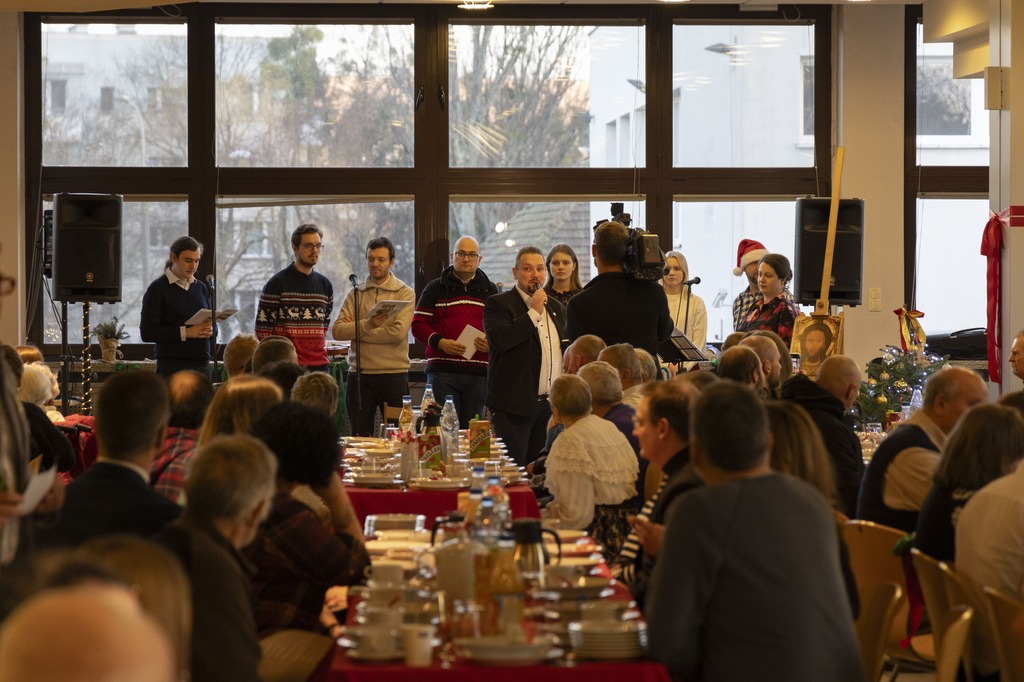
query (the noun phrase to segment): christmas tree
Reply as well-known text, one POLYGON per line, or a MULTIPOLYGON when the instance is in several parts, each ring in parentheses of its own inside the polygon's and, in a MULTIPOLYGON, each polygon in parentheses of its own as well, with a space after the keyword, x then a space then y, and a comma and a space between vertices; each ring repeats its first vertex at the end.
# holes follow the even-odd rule
POLYGON ((890 345, 882 350, 883 356, 867 364, 868 379, 861 384, 860 393, 857 402, 860 409, 862 423, 885 423, 885 413, 892 410, 899 411, 903 403, 909 403, 915 389, 920 389, 923 394, 925 384, 930 376, 947 364, 948 358, 912 348, 908 353, 895 346, 890 345))

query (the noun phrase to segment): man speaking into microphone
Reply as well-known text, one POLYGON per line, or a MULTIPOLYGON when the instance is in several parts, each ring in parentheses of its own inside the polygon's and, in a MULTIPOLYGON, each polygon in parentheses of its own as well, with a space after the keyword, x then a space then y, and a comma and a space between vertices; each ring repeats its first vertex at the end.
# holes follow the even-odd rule
POLYGON ((543 289, 546 273, 544 255, 536 246, 525 246, 518 251, 512 273, 517 285, 511 290, 491 296, 485 300, 483 323, 489 347, 487 406, 491 409, 494 430, 505 442, 509 455, 521 466, 535 458, 544 445, 547 423, 551 413, 548 396, 552 383, 562 372, 562 353, 568 342, 564 331, 565 311, 560 303, 548 297, 543 289))
POLYGON ((193 237, 183 236, 173 241, 163 274, 150 284, 143 298, 140 325, 140 334, 143 342, 154 343, 158 375, 169 376, 181 370, 194 370, 210 376, 210 350, 214 329, 210 320, 194 325, 186 324, 193 315, 203 308, 210 308, 210 296, 206 285, 195 277, 202 254, 202 245, 193 237))

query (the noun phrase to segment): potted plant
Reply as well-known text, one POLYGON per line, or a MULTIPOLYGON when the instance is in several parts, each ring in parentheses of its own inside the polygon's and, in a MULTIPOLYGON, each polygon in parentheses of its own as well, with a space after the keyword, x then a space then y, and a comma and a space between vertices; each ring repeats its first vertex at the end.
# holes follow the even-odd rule
POLYGON ((103 362, 114 362, 121 354, 118 349, 121 340, 129 338, 129 334, 125 331, 125 324, 118 324, 118 319, 115 315, 111 320, 102 322, 95 325, 92 330, 91 335, 97 338, 101 349, 103 362))

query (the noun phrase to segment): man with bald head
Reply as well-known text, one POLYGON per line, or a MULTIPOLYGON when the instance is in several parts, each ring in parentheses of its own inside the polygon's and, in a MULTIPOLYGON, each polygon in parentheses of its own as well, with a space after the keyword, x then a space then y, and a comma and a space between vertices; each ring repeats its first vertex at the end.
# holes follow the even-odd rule
POLYGON ((18 682, 26 680, 37 682, 117 682, 123 680, 142 682, 173 682, 175 675, 171 645, 167 636, 154 619, 144 612, 135 596, 126 588, 113 585, 87 583, 77 586, 45 591, 29 599, 11 614, 0 631, 0 682, 18 682))
POLYGON ((451 394, 463 430, 471 418, 483 414, 487 391, 488 341, 483 335, 483 301, 498 290, 479 267, 483 257, 476 239, 466 236, 457 240, 451 256, 451 264, 437 278, 426 285, 417 305, 411 327, 414 337, 425 346, 427 382, 440 403, 451 394), (469 349, 457 340, 468 325, 480 332, 469 349))
POLYGON ((642 366, 633 347, 626 342, 609 346, 599 353, 598 360, 608 363, 618 371, 623 390, 622 401, 635 409, 642 398, 643 375, 642 366))
POLYGON ((770 397, 777 397, 781 384, 781 355, 776 345, 772 339, 762 336, 749 336, 740 341, 739 345, 748 347, 756 353, 761 362, 761 368, 765 381, 765 385, 770 397))
POLYGON ((916 528, 917 517, 932 483, 932 479, 948 436, 962 415, 975 405, 987 402, 988 392, 985 383, 977 373, 967 369, 949 366, 932 375, 925 387, 924 405, 885 439, 876 450, 867 468, 858 500, 857 517, 911 532, 916 528))
POLYGON ((807 411, 820 431, 834 467, 838 494, 843 513, 851 517, 855 515, 859 491, 864 471, 864 466, 859 440, 845 416, 858 397, 861 380, 861 373, 856 361, 846 356, 831 356, 819 366, 816 383, 803 374, 796 374, 782 385, 781 398, 797 403, 807 411))
POLYGON ((570 374, 577 374, 581 367, 597 360, 599 355, 607 346, 601 338, 591 334, 587 334, 579 337, 567 347, 563 355, 563 373, 570 374))

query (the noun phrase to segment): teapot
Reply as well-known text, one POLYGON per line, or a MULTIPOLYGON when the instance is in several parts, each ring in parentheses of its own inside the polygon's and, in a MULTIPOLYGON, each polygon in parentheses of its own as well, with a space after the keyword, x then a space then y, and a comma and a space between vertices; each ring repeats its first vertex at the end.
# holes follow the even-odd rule
POLYGON ((543 586, 546 565, 550 563, 550 557, 545 547, 543 537, 545 533, 554 537, 558 552, 557 564, 561 562, 561 542, 559 536, 553 530, 542 527, 539 519, 522 518, 514 520, 512 525, 515 542, 514 558, 524 578, 528 581, 543 586))
POLYGON ((431 534, 430 546, 435 546, 443 543, 447 540, 457 537, 465 531, 466 516, 464 512, 460 511, 450 511, 444 516, 436 517, 434 525, 431 534))

